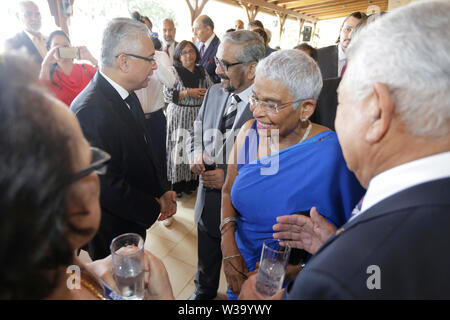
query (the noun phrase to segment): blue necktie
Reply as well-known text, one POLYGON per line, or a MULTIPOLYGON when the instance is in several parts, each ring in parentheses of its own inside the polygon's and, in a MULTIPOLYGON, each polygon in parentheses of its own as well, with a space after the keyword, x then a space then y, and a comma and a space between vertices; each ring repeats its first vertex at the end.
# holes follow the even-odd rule
POLYGON ((361 212, 362 204, 364 197, 364 195, 358 203, 353 210, 351 215, 352 217, 360 213, 361 212))

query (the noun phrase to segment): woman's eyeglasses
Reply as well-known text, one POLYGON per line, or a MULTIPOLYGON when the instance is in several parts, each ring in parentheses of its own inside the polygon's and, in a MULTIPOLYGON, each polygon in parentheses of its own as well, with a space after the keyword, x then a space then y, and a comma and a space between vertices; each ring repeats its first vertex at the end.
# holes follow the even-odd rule
POLYGON ((258 100, 253 94, 249 94, 249 102, 251 107, 256 108, 258 105, 264 112, 269 113, 277 113, 282 109, 292 104, 300 102, 304 100, 305 99, 300 99, 295 101, 279 104, 277 103, 258 100))
POLYGON ((81 179, 86 176, 93 172, 97 173, 98 175, 102 175, 106 173, 107 169, 107 165, 111 158, 111 156, 106 152, 98 148, 92 147, 90 148, 92 155, 91 164, 86 168, 74 174, 71 179, 71 183, 81 179))

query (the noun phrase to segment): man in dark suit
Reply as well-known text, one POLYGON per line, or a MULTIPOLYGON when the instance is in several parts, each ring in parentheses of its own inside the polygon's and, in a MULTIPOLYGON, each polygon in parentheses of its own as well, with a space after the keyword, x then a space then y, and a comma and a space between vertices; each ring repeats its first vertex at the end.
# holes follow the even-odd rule
POLYGON ((41 23, 41 15, 38 6, 32 1, 21 1, 18 5, 17 17, 23 26, 23 31, 15 35, 13 38, 6 40, 5 47, 5 51, 25 48, 26 52, 38 63, 41 64, 44 58, 47 53, 45 37, 40 33, 41 23))
POLYGON ((198 230, 198 271, 195 279, 196 289, 190 300, 197 300, 211 299, 215 297, 218 289, 222 261, 220 225, 221 215, 221 190, 226 174, 228 157, 238 132, 242 125, 253 116, 249 108, 248 96, 253 86, 255 68, 259 60, 264 59, 265 47, 258 34, 245 30, 241 30, 226 34, 217 52, 217 56, 219 63, 216 70, 223 83, 211 87, 207 92, 192 132, 193 138, 187 146, 191 146, 191 156, 194 161, 190 169, 195 173, 200 175, 200 179, 195 208, 195 220, 198 230), (210 170, 206 171, 205 162, 207 165, 212 158, 214 163, 210 170), (244 48, 248 52, 247 57, 243 55, 244 48), (211 131, 217 132, 211 140, 211 131))
POLYGON ((169 18, 163 19, 162 26, 164 43, 163 50, 169 57, 172 64, 173 64, 173 58, 176 46, 179 44, 176 40, 175 42, 176 29, 173 20, 169 18))
POLYGON ((194 34, 198 41, 196 44, 201 56, 200 63, 205 69, 208 73, 211 79, 215 83, 219 83, 220 79, 216 72, 216 64, 214 58, 218 49, 220 42, 219 38, 215 35, 214 30, 214 24, 210 17, 203 15, 198 17, 195 21, 193 26, 193 30, 194 34))
MULTIPOLYGON (((447 253, 450 249, 450 196, 450 93, 443 89, 450 86, 450 80, 445 70, 450 70, 448 31, 448 15, 450 3, 445 1, 428 1, 413 4, 396 10, 362 30, 359 38, 348 50, 349 64, 339 88, 339 106, 336 119, 336 130, 347 164, 367 191, 362 201, 360 210, 319 249, 285 291, 284 298, 292 299, 450 299, 448 270, 450 270, 450 259, 447 253), (363 74, 358 67, 364 64, 366 67, 363 74), (436 52, 446 53, 439 56, 436 52)), ((245 285, 241 298, 261 298, 254 288, 256 278, 252 277, 245 285)), ((282 297, 280 291, 275 298, 282 297)))
POLYGON ((155 52, 148 30, 144 24, 125 18, 118 18, 111 21, 104 31, 101 52, 101 67, 90 83, 72 103, 71 109, 76 115, 86 138, 91 144, 108 152, 112 157, 106 174, 101 177, 101 194, 100 201, 102 212, 102 219, 98 233, 89 245, 89 252, 94 260, 109 255, 109 246, 113 238, 121 234, 131 232, 138 233, 145 239, 146 231, 156 220, 161 212, 160 221, 176 213, 176 194, 169 189, 166 173, 154 157, 150 135, 146 130, 144 114, 134 90, 146 87, 156 65, 154 58, 155 52))
POLYGON ((335 126, 334 126, 338 102, 337 99, 337 91, 341 78, 331 78, 329 79, 323 80, 323 86, 321 92, 317 101, 317 106, 313 114, 310 118, 310 121, 327 127, 335 131, 335 126))
POLYGON ((317 61, 322 74, 322 78, 325 79, 341 77, 343 69, 346 63, 346 57, 345 52, 351 41, 354 28, 356 27, 361 20, 366 18, 365 14, 361 12, 355 12, 346 17, 341 27, 337 43, 339 44, 317 49, 317 61))

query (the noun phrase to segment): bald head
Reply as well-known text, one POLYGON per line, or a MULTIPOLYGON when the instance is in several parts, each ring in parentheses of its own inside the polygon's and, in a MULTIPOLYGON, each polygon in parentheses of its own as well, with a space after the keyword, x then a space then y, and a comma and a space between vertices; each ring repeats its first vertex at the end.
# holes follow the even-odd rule
POLYGON ((33 34, 39 33, 41 26, 41 15, 38 6, 32 1, 22 1, 18 3, 17 17, 23 26, 24 30, 25 30, 33 34))
POLYGON ((243 30, 244 28, 244 22, 241 20, 236 20, 235 22, 235 26, 234 26, 236 30, 243 30))
POLYGON ((201 42, 205 42, 213 35, 214 31, 214 24, 212 20, 209 16, 205 15, 201 15, 194 21, 193 30, 195 37, 201 42))

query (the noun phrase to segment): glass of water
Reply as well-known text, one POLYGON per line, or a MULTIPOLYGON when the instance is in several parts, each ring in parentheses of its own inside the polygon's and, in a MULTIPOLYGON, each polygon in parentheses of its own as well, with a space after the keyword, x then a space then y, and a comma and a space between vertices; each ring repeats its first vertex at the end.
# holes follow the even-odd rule
POLYGON ((291 249, 289 245, 281 246, 280 244, 281 240, 269 239, 265 239, 263 245, 256 285, 256 289, 262 294, 266 296, 272 296, 280 290, 281 290, 291 249))
POLYGON ((128 233, 119 236, 113 239, 110 246, 113 266, 113 275, 121 296, 128 300, 142 300, 144 297, 144 241, 140 235, 132 233, 128 233))

